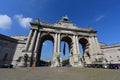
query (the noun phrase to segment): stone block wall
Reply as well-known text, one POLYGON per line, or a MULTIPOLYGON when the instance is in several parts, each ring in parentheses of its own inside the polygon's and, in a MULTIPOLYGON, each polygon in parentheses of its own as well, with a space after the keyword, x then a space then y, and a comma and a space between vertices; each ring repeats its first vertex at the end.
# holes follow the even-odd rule
MULTIPOLYGON (((25 53, 26 52, 24 52, 27 39, 27 36, 14 36, 10 37, 0 34, 0 66, 4 64, 13 64, 15 66, 19 66, 19 64, 21 63, 17 62, 18 58, 22 56, 23 57, 25 53)), ((120 63, 120 44, 116 44, 112 45, 109 46, 103 43, 100 43, 101 50, 103 55, 103 59, 104 58, 106 62, 104 63, 120 63)))
POLYGON ((116 63, 120 63, 120 44, 115 44, 113 45, 101 47, 101 51, 102 49, 103 56, 107 63, 114 63, 112 64, 116 63))
POLYGON ((0 65, 7 64, 11 64, 14 56, 15 54, 15 52, 18 40, 17 42, 17 40, 7 36, 2 35, 1 33, 0 36, 0 65))
POLYGON ((19 64, 21 63, 17 61, 19 58, 19 57, 23 57, 25 53, 24 51, 25 49, 25 45, 27 40, 27 36, 13 36, 11 37, 18 40, 18 42, 16 48, 14 57, 13 58, 12 64, 15 66, 21 66, 19 64))

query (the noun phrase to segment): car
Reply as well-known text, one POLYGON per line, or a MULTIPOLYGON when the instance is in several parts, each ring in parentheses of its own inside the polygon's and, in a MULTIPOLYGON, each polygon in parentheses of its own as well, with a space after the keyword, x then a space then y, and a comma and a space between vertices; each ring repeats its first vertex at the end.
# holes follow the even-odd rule
POLYGON ((0 67, 3 68, 13 68, 13 65, 11 64, 4 64, 0 67))
POLYGON ((120 68, 120 64, 110 64, 110 69, 119 69, 120 68))
POLYGON ((108 64, 104 64, 103 63, 102 68, 107 69, 110 67, 108 64))

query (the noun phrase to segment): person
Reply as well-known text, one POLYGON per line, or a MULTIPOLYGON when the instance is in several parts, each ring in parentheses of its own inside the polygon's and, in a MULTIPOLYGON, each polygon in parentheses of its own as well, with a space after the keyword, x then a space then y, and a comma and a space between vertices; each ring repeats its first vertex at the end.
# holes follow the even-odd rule
POLYGON ((26 54, 24 54, 24 61, 25 65, 24 63, 25 67, 29 66, 27 64, 29 56, 26 54))

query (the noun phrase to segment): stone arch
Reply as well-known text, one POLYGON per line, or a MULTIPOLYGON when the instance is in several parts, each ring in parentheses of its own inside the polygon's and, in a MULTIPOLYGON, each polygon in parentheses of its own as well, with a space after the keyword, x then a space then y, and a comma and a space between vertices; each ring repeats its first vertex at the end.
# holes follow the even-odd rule
MULTIPOLYGON (((61 37, 61 43, 63 41, 66 42, 68 44, 68 48, 70 49, 68 51, 69 51, 68 55, 67 55, 68 56, 69 62, 68 61, 66 65, 68 65, 69 64, 70 65, 71 62, 71 57, 70 56, 71 55, 71 43, 72 43, 72 36, 69 35, 62 35, 62 37, 61 37), (68 55, 69 55, 69 56, 68 55)), ((63 64, 65 66, 65 64, 63 64)), ((65 46, 65 45, 64 46, 65 46)), ((62 51, 62 50, 61 50, 62 51)))
POLYGON ((67 35, 63 35, 62 37, 61 35, 61 41, 65 41, 66 42, 70 45, 70 44, 72 41, 72 40, 71 36, 67 35))
POLYGON ((44 39, 48 39, 52 40, 52 37, 54 41, 54 34, 52 33, 41 32, 41 41, 42 39, 42 38, 47 37, 44 39))
POLYGON ((79 43, 81 43, 83 47, 86 47, 88 43, 89 43, 87 38, 79 38, 79 43))
POLYGON ((89 42, 87 38, 81 37, 83 38, 79 38, 79 45, 80 43, 82 47, 83 55, 82 53, 83 62, 85 62, 89 60, 90 61, 91 56, 89 50, 89 42))
POLYGON ((50 40, 54 42, 54 38, 52 34, 47 33, 43 33, 41 36, 41 41, 44 42, 46 40, 50 40))
MULTIPOLYGON (((40 66, 41 63, 40 62, 41 55, 43 44, 46 40, 49 40, 53 42, 51 43, 54 43, 54 39, 53 35, 52 35, 48 33, 43 33, 42 35, 41 33, 41 38, 38 51, 36 57, 36 66, 40 66)), ((53 45, 53 47, 54 47, 54 46, 53 45)))
MULTIPOLYGON (((60 63, 60 45, 61 41, 65 41, 69 44, 70 50, 70 61, 72 66, 78 66, 82 63, 80 63, 81 55, 79 55, 80 52, 79 47, 79 43, 81 43, 83 47, 84 54, 84 58, 87 63, 87 59, 90 59, 91 57, 91 62, 95 61, 94 60, 94 57, 101 53, 98 41, 96 35, 97 31, 94 30, 90 28, 80 28, 76 26, 68 20, 66 20, 62 19, 64 20, 60 20, 56 23, 54 24, 42 22, 38 21, 40 20, 35 20, 35 22, 31 22, 31 27, 30 31, 26 44, 24 52, 28 54, 29 56, 33 58, 31 54, 34 54, 35 59, 38 59, 38 54, 36 53, 41 52, 41 48, 44 41, 47 40, 51 40, 54 44, 54 48, 53 57, 52 66, 54 67, 62 65, 60 63), (39 47, 39 51, 38 50, 39 47)), ((33 61, 34 63, 37 61, 33 61)))

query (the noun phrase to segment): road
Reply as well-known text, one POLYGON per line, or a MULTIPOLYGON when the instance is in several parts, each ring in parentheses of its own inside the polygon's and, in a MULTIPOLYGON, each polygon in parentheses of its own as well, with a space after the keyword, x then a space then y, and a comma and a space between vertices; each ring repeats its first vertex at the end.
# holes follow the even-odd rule
POLYGON ((0 69, 0 80, 120 80, 120 70, 116 70, 104 69, 86 68, 72 68, 68 67, 68 68, 66 67, 62 68, 56 67, 58 68, 42 67, 38 67, 40 68, 36 68, 33 70, 30 68, 25 68, 9 69, 0 69))

